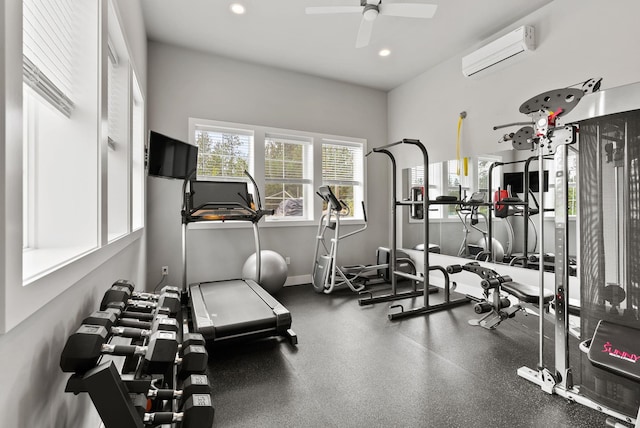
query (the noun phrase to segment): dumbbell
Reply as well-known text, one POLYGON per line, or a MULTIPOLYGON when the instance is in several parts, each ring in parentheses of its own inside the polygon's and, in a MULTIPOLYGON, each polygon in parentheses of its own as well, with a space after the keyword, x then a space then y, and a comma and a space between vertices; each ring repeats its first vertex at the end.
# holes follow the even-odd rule
POLYGON ((168 308, 171 314, 175 314, 180 310, 181 304, 181 299, 179 294, 170 292, 165 292, 157 296, 157 299, 152 300, 139 300, 134 297, 129 287, 125 286, 114 285, 110 289, 106 291, 100 305, 100 309, 103 310, 107 308, 110 302, 123 302, 128 306, 152 310, 157 307, 164 307, 168 308))
POLYGON ((182 342, 179 346, 179 352, 182 356, 182 350, 187 347, 191 345, 198 345, 205 346, 206 342, 202 334, 198 333, 188 332, 190 333, 184 333, 182 338, 182 342))
POLYGON ((152 321, 147 322, 136 320, 128 320, 126 319, 118 320, 112 312, 102 311, 96 311, 82 321, 82 324, 96 325, 100 325, 106 328, 111 335, 125 337, 135 339, 141 339, 149 337, 157 331, 169 331, 178 333, 179 329, 178 321, 174 318, 164 317, 157 318, 152 321), (118 324, 125 324, 123 325, 115 325, 118 324), (136 324, 136 327, 131 326, 136 324))
POLYGON ((167 317, 171 316, 171 312, 168 308, 159 306, 151 307, 146 304, 139 307, 136 305, 129 306, 124 302, 110 302, 104 310, 104 311, 113 312, 119 319, 135 319, 145 321, 152 321, 156 318, 164 316, 167 317))
POLYGON ((182 409, 186 403, 189 397, 195 394, 211 394, 211 388, 207 376, 203 374, 192 374, 184 380, 181 390, 165 389, 151 389, 145 394, 147 399, 154 400, 179 400, 179 408, 182 409))
POLYGON ((210 394, 193 394, 185 401, 182 411, 178 413, 165 412, 147 413, 143 414, 143 422, 147 425, 154 425, 171 424, 175 422, 181 422, 181 428, 209 428, 213 425, 214 415, 214 410, 210 394))
POLYGON ((134 338, 146 337, 155 331, 173 331, 178 333, 180 328, 177 319, 164 316, 158 316, 149 321, 142 321, 137 319, 127 318, 119 318, 116 312, 107 310, 105 311, 95 311, 83 320, 82 324, 100 325, 106 328, 111 334, 134 338), (151 333, 139 332, 135 332, 138 330, 146 330, 151 333))
POLYGON ((150 336, 145 346, 107 344, 109 333, 105 327, 96 325, 81 325, 79 329, 69 337, 62 352, 60 360, 60 366, 63 372, 70 372, 83 373, 94 367, 101 355, 106 354, 129 356, 141 356, 147 364, 158 363, 174 363, 178 349, 177 337, 175 332, 157 331, 150 336))
POLYGON ((111 286, 125 287, 129 289, 131 294, 131 299, 142 300, 146 300, 157 301, 160 295, 165 294, 163 293, 181 294, 181 290, 179 287, 167 285, 161 288, 158 293, 154 293, 142 292, 135 291, 135 287, 133 283, 127 280, 122 280, 122 279, 114 282, 111 286))
POLYGON ((182 374, 205 373, 208 365, 208 353, 204 345, 190 344, 192 345, 184 346, 180 349, 180 353, 175 362, 179 365, 179 369, 182 374))

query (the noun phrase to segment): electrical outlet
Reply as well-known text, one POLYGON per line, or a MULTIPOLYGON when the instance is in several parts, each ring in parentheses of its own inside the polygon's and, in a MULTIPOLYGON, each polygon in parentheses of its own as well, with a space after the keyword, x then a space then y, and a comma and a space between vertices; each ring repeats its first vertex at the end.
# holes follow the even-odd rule
POLYGON ((169 270, 168 266, 162 266, 162 274, 163 276, 167 276, 169 272, 169 270))
POLYGON ((291 261, 290 257, 286 256, 288 257, 285 257, 286 264, 289 265, 291 261))

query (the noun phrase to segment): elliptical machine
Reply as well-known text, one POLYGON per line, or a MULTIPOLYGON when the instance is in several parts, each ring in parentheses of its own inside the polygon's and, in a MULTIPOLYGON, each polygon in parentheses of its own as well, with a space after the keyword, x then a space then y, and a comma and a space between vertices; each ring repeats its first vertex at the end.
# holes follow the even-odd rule
MULTIPOLYGON (((339 266, 337 263, 339 244, 341 240, 362 232, 367 229, 367 217, 363 201, 362 205, 365 223, 363 227, 348 233, 340 235, 341 218, 349 216, 351 212, 347 204, 337 198, 329 186, 320 186, 317 193, 327 204, 327 209, 320 218, 317 231, 312 274, 312 282, 315 292, 329 294, 337 287, 346 286, 356 293, 364 290, 365 286, 373 280, 386 281, 389 276, 388 272, 389 266, 388 262, 383 264, 367 265, 339 266), (328 234, 333 235, 328 239, 324 238, 328 234), (371 272, 375 272, 372 277, 371 272)), ((406 256, 397 260, 398 267, 409 272, 415 273, 415 267, 410 259, 406 256)), ((378 261, 383 255, 379 253, 386 249, 379 248, 378 261)))

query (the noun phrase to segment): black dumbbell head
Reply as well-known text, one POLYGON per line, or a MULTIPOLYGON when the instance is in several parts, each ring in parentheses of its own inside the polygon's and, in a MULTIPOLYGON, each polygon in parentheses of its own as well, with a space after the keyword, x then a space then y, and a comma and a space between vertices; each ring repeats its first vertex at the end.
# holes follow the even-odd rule
POLYGON ((107 308, 109 304, 114 302, 118 303, 121 302, 126 304, 131 296, 131 292, 129 288, 125 286, 114 285, 110 289, 106 291, 104 295, 100 305, 100 309, 103 310, 107 308))
POLYGON ((92 325, 82 325, 76 332, 69 337, 62 352, 60 360, 60 366, 63 372, 70 372, 83 373, 94 367, 100 357, 102 345, 107 342, 108 332, 106 328, 102 326, 92 325))
POLYGON ((207 376, 203 374, 192 374, 185 379, 182 385, 183 397, 184 402, 190 396, 194 394, 211 394, 211 387, 207 376))
POLYGON ((157 305, 160 307, 165 307, 169 309, 171 314, 175 314, 180 310, 181 306, 181 299, 179 294, 175 293, 171 293, 165 292, 158 297, 157 305))
POLYGON ((83 320, 81 324, 95 325, 99 325, 104 327, 108 330, 117 323, 118 317, 115 312, 111 311, 95 311, 83 320))
POLYGON ((118 279, 111 285, 114 286, 122 286, 127 287, 130 291, 132 294, 135 289, 135 285, 131 281, 123 279, 118 279))
POLYGON ((182 428, 193 428, 210 427, 213 425, 214 415, 214 409, 210 394, 193 394, 184 402, 183 409, 182 428))
POLYGON ((180 367, 180 371, 183 373, 192 373, 196 374, 205 372, 208 364, 208 354, 205 347, 201 345, 191 345, 186 347, 182 351, 182 361, 180 367))
POLYGON ((198 333, 183 333, 183 338, 181 346, 181 355, 183 350, 192 345, 196 345, 205 346, 206 342, 202 334, 198 333))
POLYGON ((175 332, 163 331, 155 331, 150 337, 145 356, 145 360, 152 363, 158 362, 159 363, 171 362, 175 361, 178 349, 177 336, 175 332))

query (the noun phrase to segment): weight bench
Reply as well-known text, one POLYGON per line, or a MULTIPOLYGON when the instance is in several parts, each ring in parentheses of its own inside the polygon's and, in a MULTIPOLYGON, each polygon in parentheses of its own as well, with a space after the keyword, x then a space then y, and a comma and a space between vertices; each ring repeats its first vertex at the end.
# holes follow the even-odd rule
MULTIPOLYGON (((513 318, 517 312, 524 309, 521 304, 511 305, 509 298, 501 297, 500 292, 502 291, 517 298, 520 302, 535 305, 539 305, 539 291, 538 287, 520 283, 514 281, 508 276, 503 276, 491 269, 482 267, 478 262, 471 262, 464 265, 451 265, 446 268, 447 272, 451 274, 460 272, 464 270, 476 274, 482 278, 481 285, 483 289, 484 298, 474 305, 474 313, 479 314, 487 313, 482 318, 469 320, 469 325, 480 326, 487 329, 494 329, 503 321, 509 318, 513 318)), ((544 310, 554 298, 553 293, 545 290, 544 299, 544 310)))
MULTIPOLYGON (((635 328, 617 324, 603 320, 600 320, 591 339, 582 342, 579 346, 581 350, 586 353, 591 364, 603 370, 626 378, 636 382, 640 383, 640 330, 635 328)), ((640 407, 635 421, 630 418, 626 421, 634 424, 634 428, 640 428, 640 407)), ((625 426, 607 418, 607 426, 625 426)))

